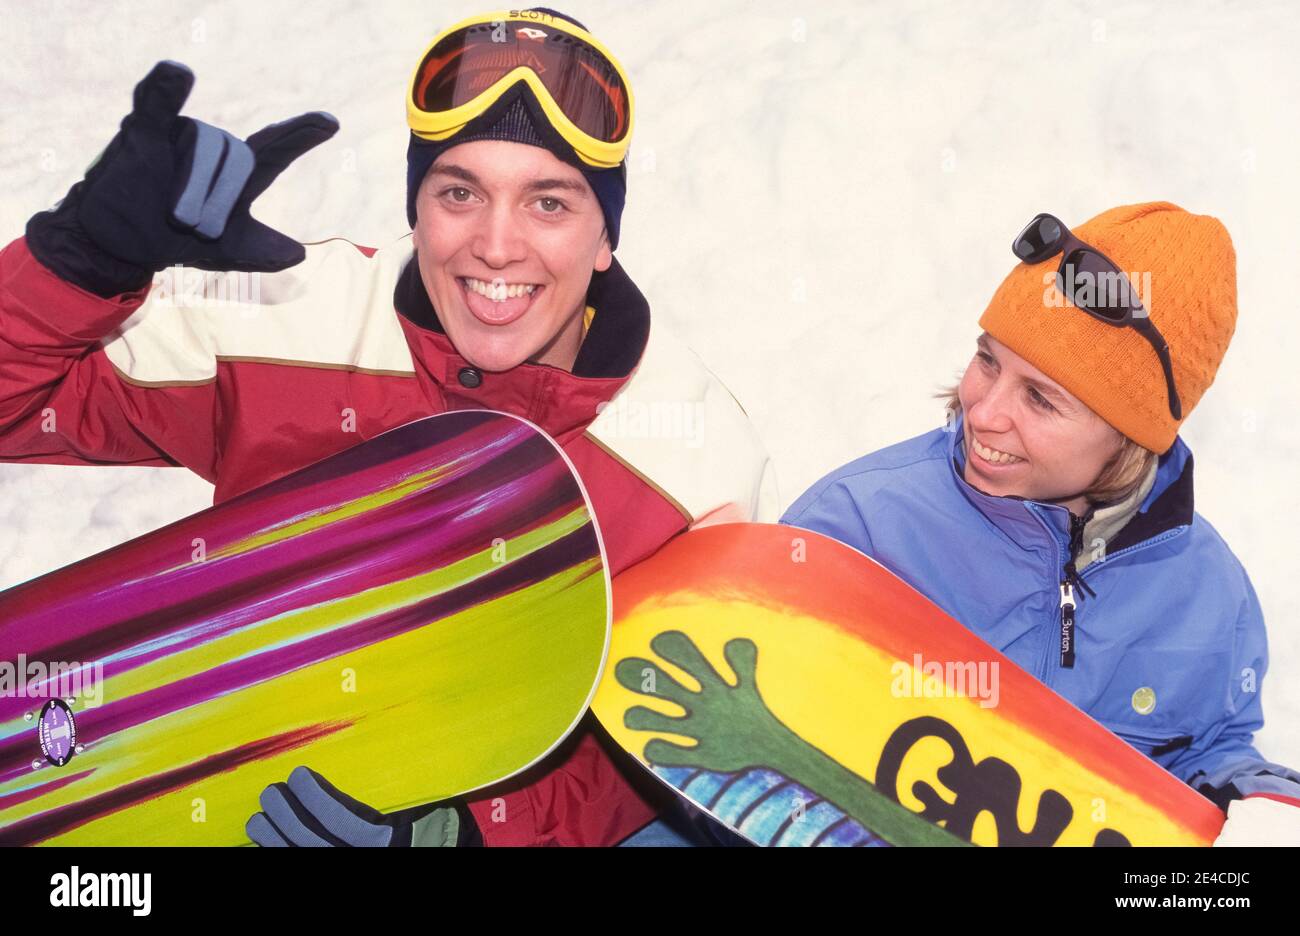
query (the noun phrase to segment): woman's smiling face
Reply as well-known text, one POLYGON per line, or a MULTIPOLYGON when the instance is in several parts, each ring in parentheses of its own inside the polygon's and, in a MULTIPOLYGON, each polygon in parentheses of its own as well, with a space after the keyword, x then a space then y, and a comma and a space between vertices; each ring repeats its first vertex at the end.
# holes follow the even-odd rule
POLYGON ((1123 446, 1124 437, 1077 399, 1037 369, 986 333, 977 340, 977 349, 957 390, 964 415, 963 430, 966 459, 965 480, 977 489, 994 496, 1012 495, 1040 501, 1060 503, 1082 516, 1088 505, 1081 493, 1091 487, 1107 463, 1123 446))
POLYGON ((582 173, 541 147, 507 141, 481 140, 455 146, 440 155, 424 179, 417 196, 417 220, 414 237, 422 278, 442 325, 458 352, 474 365, 488 371, 504 371, 527 361, 571 369, 581 343, 586 297, 592 273, 608 269, 612 261, 601 206, 582 173))

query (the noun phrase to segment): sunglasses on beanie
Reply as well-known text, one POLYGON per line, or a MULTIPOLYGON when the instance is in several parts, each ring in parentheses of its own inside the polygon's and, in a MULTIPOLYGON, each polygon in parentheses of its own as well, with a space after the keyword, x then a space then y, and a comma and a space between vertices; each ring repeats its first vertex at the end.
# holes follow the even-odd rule
POLYGON ((1106 324, 1117 327, 1132 327, 1152 345, 1163 368, 1170 412, 1175 421, 1182 420, 1181 404, 1176 390, 1167 343, 1154 325, 1127 276, 1116 264, 1095 248, 1076 238, 1060 220, 1050 214, 1040 213, 1015 237, 1012 247, 1017 258, 1028 264, 1037 264, 1061 252, 1062 258, 1056 274, 1056 288, 1078 308, 1106 324), (1100 288, 1098 284, 1114 284, 1119 288, 1100 288))

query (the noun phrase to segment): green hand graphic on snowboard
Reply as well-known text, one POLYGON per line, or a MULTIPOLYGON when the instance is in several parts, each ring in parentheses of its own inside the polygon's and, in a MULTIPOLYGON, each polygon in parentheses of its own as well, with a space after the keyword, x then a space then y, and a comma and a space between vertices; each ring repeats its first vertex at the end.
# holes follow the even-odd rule
POLYGON ((823 797, 893 845, 965 845, 969 844, 883 795, 870 783, 801 738, 780 721, 763 700, 756 681, 758 650, 753 641, 745 638, 732 639, 724 647, 723 656, 737 678, 733 686, 718 673, 688 636, 676 630, 658 634, 650 643, 654 652, 693 677, 701 687, 698 692, 688 689, 652 661, 636 657, 624 658, 614 668, 617 682, 633 692, 667 700, 685 709, 685 716, 671 716, 640 705, 626 711, 625 725, 633 730, 668 733, 695 740, 691 747, 656 738, 647 742, 643 757, 654 766, 694 768, 732 774, 758 767, 773 770, 823 797))

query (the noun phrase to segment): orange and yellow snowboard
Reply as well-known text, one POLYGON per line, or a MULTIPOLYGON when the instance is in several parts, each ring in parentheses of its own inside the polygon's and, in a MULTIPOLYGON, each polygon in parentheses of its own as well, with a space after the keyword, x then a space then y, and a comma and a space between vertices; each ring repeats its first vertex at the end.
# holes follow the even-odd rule
POLYGON ((615 740, 691 801, 743 836, 762 845, 1207 845, 1217 836, 1224 814, 1213 804, 1026 673, 877 562, 826 536, 786 526, 730 523, 689 532, 614 581, 615 620, 608 662, 592 708, 615 740))

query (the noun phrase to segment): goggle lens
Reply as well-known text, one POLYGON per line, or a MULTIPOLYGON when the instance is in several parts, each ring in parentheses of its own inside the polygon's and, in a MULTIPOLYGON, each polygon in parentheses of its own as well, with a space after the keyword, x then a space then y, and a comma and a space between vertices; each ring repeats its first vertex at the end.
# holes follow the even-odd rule
POLYGON ((558 29, 541 27, 526 21, 510 21, 472 25, 448 35, 438 42, 421 63, 412 92, 416 107, 432 114, 449 110, 472 101, 514 69, 523 66, 533 71, 566 117, 586 135, 609 144, 620 141, 629 130, 628 95, 619 72, 603 54, 581 38, 558 29))

